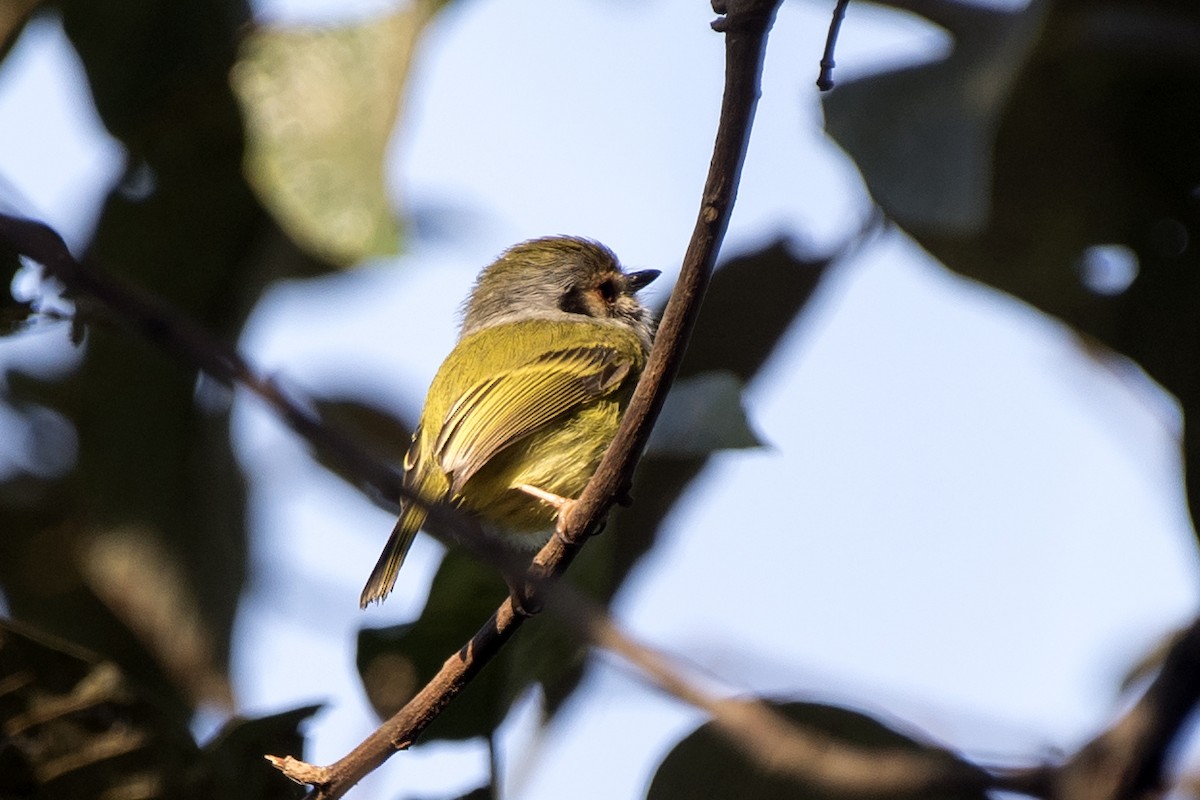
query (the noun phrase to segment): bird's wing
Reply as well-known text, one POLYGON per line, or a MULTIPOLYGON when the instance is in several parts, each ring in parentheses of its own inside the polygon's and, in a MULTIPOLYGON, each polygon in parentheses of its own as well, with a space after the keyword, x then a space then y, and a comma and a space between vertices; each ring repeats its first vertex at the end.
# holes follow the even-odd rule
POLYGON ((456 493, 497 453, 572 409, 609 393, 621 384, 633 366, 633 359, 614 348, 602 346, 581 346, 547 353, 528 363, 476 383, 459 396, 448 412, 433 450, 439 464, 450 479, 452 492, 456 493))

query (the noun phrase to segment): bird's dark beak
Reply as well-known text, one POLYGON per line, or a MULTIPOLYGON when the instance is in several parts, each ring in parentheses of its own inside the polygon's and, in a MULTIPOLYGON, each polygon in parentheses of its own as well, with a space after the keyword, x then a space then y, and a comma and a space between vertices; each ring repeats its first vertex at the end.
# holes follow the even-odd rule
POLYGON ((650 269, 627 274, 627 285, 632 292, 637 292, 655 280, 662 273, 658 270, 650 269))

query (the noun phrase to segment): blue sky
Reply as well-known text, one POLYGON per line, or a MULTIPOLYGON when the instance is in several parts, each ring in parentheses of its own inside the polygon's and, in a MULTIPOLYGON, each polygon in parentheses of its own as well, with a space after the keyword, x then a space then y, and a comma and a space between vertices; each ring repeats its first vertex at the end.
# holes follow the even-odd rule
MULTIPOLYGON (((613 609, 624 625, 722 691, 798 695, 848 703, 896 719, 988 760, 1023 760, 1077 745, 1114 713, 1116 681, 1136 656, 1196 610, 1197 563, 1179 479, 1177 407, 1132 366, 1097 362, 1078 348, 1067 329, 1016 301, 949 274, 900 233, 888 233, 832 275, 747 397, 750 419, 769 447, 720 455, 671 520, 664 543, 637 569, 613 609)), ((607 242, 629 266, 665 270, 653 289, 663 297, 690 233, 717 118, 723 51, 706 2, 477 2, 460 3, 438 19, 422 47, 403 123, 394 138, 388 176, 400 207, 450 209, 463 223, 458 236, 411 240, 404 255, 321 280, 277 286, 263 298, 242 338, 248 356, 303 390, 356 386, 411 412, 456 334, 456 309, 479 268, 510 243, 548 233, 579 233, 607 242)), ((353 671, 357 627, 403 621, 417 612, 441 547, 419 537, 395 596, 363 615, 356 594, 391 526, 388 516, 299 456, 304 448, 250 398, 237 398, 234 422, 240 460, 254 477, 255 575, 236 634, 235 685, 245 713, 268 712, 320 700, 329 706, 309 727, 312 759, 329 762, 353 746, 374 724, 353 671)), ((824 137, 814 82, 828 11, 821 5, 787 3, 771 35, 760 110, 725 252, 733 255, 782 232, 819 249, 840 242, 867 212, 867 197, 852 164, 824 137)), ((78 67, 53 22, 33 25, 0 71, 0 199, 45 217, 79 243, 117 169, 119 152, 87 110, 78 67)), ((612 658, 601 656, 582 690, 550 728, 538 729, 535 697, 524 703, 503 730, 508 797, 638 797, 662 753, 702 717, 659 694, 612 658)), ((946 38, 916 20, 853 7, 838 52, 839 78, 944 51, 946 38)), ((352 796, 432 795, 472 786, 487 761, 483 748, 435 746, 396 756, 352 796)), ((278 20, 326 13, 316 1, 260 6, 278 20)), ((54 360, 44 347, 4 342, 5 363, 54 360)))

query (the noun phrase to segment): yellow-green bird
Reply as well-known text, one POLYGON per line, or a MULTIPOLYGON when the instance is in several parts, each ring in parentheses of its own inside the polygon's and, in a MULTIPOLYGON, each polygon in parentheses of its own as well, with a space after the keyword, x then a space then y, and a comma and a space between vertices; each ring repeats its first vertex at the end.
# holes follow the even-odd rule
MULTIPOLYGON (((563 236, 531 240, 512 247, 482 271, 467 302, 459 340, 434 377, 404 465, 404 486, 429 503, 449 502, 475 512, 489 528, 519 544, 536 547, 549 539, 561 501, 579 496, 611 441, 647 356, 653 334, 651 315, 634 294, 658 276, 657 269, 625 273, 611 250, 592 240, 563 236)), ((360 597, 361 606, 383 599, 392 589, 405 556, 426 515, 425 508, 402 499, 400 517, 360 597)))

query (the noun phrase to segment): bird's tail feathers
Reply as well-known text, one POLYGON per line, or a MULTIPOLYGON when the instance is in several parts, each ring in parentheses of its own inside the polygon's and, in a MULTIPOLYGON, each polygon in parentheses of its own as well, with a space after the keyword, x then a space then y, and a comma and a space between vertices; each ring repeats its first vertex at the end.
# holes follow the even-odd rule
POLYGON ((413 541, 426 516, 425 510, 413 504, 406 504, 360 596, 360 607, 365 608, 372 602, 381 601, 391 592, 396 582, 398 573, 413 541))

